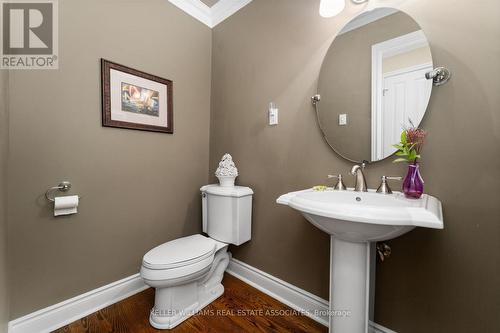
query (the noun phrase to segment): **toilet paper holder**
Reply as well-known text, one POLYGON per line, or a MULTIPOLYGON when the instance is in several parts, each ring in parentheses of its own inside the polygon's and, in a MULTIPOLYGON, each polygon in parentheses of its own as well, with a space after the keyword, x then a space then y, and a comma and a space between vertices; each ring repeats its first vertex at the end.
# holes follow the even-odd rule
POLYGON ((52 202, 55 202, 54 196, 52 194, 53 192, 57 190, 57 191, 66 192, 70 190, 72 186, 72 184, 68 181, 62 181, 58 186, 52 187, 48 189, 45 193, 45 197, 48 198, 46 199, 52 202))

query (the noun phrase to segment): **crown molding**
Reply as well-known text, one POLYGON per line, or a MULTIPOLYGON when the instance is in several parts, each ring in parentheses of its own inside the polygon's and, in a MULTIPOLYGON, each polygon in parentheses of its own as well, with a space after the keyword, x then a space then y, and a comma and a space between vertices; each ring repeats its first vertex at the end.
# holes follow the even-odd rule
POLYGON ((212 26, 211 9, 200 0, 167 0, 171 3, 177 7, 198 20, 211 28, 212 26))
POLYGON ((251 2, 253 0, 219 0, 216 4, 211 7, 209 7, 200 0, 167 0, 177 7, 209 27, 212 28, 251 2))
POLYGON ((212 13, 212 28, 218 24, 238 11, 242 8, 249 4, 253 0, 219 0, 215 5, 211 7, 212 13))

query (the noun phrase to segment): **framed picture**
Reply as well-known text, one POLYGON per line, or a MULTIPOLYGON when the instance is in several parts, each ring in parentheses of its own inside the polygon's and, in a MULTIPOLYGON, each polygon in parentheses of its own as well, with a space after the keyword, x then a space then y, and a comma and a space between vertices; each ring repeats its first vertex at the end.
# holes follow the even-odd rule
POLYGON ((169 133, 173 133, 173 81, 162 78, 133 69, 125 66, 101 59, 102 109, 102 125, 108 127, 115 127, 169 133))

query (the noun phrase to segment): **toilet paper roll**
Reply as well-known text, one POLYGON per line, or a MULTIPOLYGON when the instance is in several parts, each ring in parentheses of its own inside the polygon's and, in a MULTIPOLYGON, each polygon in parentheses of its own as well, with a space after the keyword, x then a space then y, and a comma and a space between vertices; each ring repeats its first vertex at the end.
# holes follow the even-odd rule
POLYGON ((79 198, 76 194, 72 196, 55 197, 54 208, 54 216, 66 215, 75 214, 77 213, 77 209, 79 202, 79 198))

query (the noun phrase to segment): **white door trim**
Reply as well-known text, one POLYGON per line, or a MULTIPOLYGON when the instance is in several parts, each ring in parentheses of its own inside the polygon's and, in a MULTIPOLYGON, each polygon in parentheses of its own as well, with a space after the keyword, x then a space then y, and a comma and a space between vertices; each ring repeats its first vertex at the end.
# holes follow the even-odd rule
POLYGON ((371 157, 372 161, 379 160, 383 151, 382 142, 382 95, 378 93, 383 89, 383 59, 403 53, 429 45, 422 29, 414 32, 404 35, 379 43, 372 45, 372 88, 371 97, 372 101, 371 112, 371 157))
POLYGON ((423 69, 432 69, 434 64, 430 63, 425 63, 423 64, 416 65, 414 66, 408 67, 393 71, 389 72, 383 74, 383 79, 394 76, 405 74, 416 71, 419 71, 423 69))

